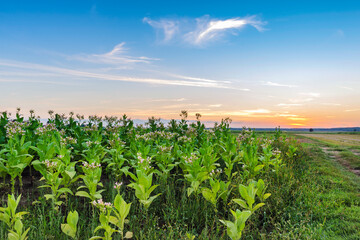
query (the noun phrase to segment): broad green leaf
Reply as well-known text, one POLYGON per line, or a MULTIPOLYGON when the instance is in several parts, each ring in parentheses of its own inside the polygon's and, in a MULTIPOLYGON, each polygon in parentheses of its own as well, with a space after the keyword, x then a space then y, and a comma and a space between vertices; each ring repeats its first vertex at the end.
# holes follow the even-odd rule
POLYGON ((264 200, 270 197, 271 195, 271 193, 268 193, 264 194, 263 199, 264 197, 264 200))
POLYGON ((249 207, 245 201, 241 199, 233 199, 231 200, 238 204, 242 207, 246 209, 250 208, 249 207))
POLYGON ((265 205, 265 203, 260 203, 258 204, 254 207, 252 211, 255 211, 259 208, 265 205))
POLYGON ((77 192, 76 192, 75 196, 86 197, 90 199, 91 199, 91 197, 87 192, 83 191, 79 191, 77 192))
POLYGON ((68 224, 61 224, 61 230, 67 235, 74 239, 76 236, 76 231, 74 231, 74 229, 68 224))

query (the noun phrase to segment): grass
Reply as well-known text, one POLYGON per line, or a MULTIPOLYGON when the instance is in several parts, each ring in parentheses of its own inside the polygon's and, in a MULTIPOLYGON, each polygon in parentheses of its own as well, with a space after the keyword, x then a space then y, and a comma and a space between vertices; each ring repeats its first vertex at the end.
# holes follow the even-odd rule
POLYGON ((334 134, 314 133, 309 133, 305 134, 299 134, 302 136, 308 137, 310 138, 319 140, 324 143, 336 146, 349 147, 359 147, 360 145, 360 134, 334 134))
MULTIPOLYGON (((319 146, 318 142, 304 144, 308 153, 308 170, 302 177, 302 182, 298 190, 304 193, 300 199, 296 200, 298 204, 304 204, 310 206, 311 211, 308 217, 310 228, 313 227, 315 232, 319 234, 315 239, 360 239, 360 178, 346 168, 337 161, 331 158, 323 152, 319 146)), ((352 157, 354 160, 354 155, 350 155, 348 151, 341 151, 341 156, 345 156, 347 161, 352 157)), ((353 162, 357 163, 358 159, 353 162)))

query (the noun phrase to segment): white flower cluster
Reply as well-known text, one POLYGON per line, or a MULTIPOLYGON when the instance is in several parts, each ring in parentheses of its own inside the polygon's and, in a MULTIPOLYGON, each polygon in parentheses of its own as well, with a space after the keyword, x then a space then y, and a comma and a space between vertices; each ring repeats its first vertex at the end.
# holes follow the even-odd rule
POLYGON ((85 132, 86 131, 88 132, 97 131, 98 130, 98 126, 95 124, 94 124, 90 126, 88 125, 83 128, 85 132))
POLYGON ((15 136, 16 135, 23 135, 25 134, 25 130, 23 129, 28 125, 26 124, 28 123, 24 122, 11 121, 7 123, 5 127, 6 127, 6 132, 8 137, 11 138, 15 136))
POLYGON ((101 211, 105 212, 103 211, 106 211, 107 208, 112 208, 112 203, 108 202, 105 202, 101 199, 97 200, 98 201, 94 200, 92 203, 93 206, 98 207, 101 211))
POLYGON ((84 162, 83 165, 84 167, 90 169, 94 169, 102 166, 101 165, 100 163, 97 164, 94 162, 90 164, 88 162, 84 162))
POLYGON ((191 164, 195 161, 194 160, 198 159, 198 158, 194 152, 193 151, 189 157, 187 156, 184 157, 185 162, 189 164, 191 164))
POLYGON ((260 145, 262 146, 260 147, 265 148, 271 145, 273 142, 271 139, 265 139, 264 141, 263 139, 263 144, 260 145))
POLYGON ((190 142, 191 140, 191 138, 186 136, 182 136, 178 138, 179 143, 180 142, 185 142, 183 143, 187 142, 190 142))
POLYGON ((159 149, 161 152, 170 152, 172 150, 173 146, 168 146, 170 147, 164 146, 160 146, 159 149))
POLYGON ((276 150, 272 150, 274 151, 272 152, 274 156, 276 155, 280 155, 281 153, 282 152, 278 149, 274 149, 276 150))
POLYGON ((85 145, 88 147, 90 147, 92 145, 97 145, 102 144, 98 141, 88 141, 84 143, 86 144, 85 145))
POLYGON ((209 174, 211 177, 217 174, 219 174, 223 172, 222 169, 214 169, 216 170, 212 170, 209 174))
POLYGON ((150 132, 142 135, 138 135, 137 133, 136 137, 135 135, 136 139, 144 139, 146 141, 152 140, 157 138, 161 138, 165 139, 170 140, 176 136, 177 136, 177 133, 174 133, 162 131, 156 131, 154 132, 150 132))
POLYGON ((151 158, 149 157, 148 156, 145 160, 141 155, 141 153, 137 153, 137 158, 140 164, 141 163, 146 162, 150 164, 151 162, 151 158))
POLYGON ((240 142, 247 140, 247 139, 251 138, 250 140, 251 141, 255 140, 253 139, 255 138, 252 138, 251 137, 253 133, 251 130, 244 128, 243 129, 237 138, 237 141, 240 142))
POLYGON ((114 147, 115 146, 118 144, 124 146, 126 143, 125 142, 120 140, 120 138, 116 138, 118 139, 110 140, 109 141, 110 146, 114 147))
POLYGON ((46 160, 45 159, 45 164, 48 169, 56 168, 57 166, 57 162, 46 160))
POLYGON ((55 125, 56 124, 50 123, 48 124, 47 124, 43 126, 36 129, 35 134, 40 135, 42 135, 53 132, 53 131, 57 131, 57 129, 55 125))
POLYGON ((123 184, 122 182, 118 183, 119 182, 115 182, 114 187, 116 189, 120 189, 123 184))

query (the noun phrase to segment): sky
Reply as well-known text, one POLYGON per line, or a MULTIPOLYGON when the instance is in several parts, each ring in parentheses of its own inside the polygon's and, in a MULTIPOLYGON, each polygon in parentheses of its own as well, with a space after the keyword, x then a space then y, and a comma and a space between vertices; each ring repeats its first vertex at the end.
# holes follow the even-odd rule
POLYGON ((233 120, 232 127, 352 127, 360 125, 360 1, 225 1, 90 1, 10 1, 0 0, 0 111, 15 112, 19 106, 25 114, 32 108, 41 118, 46 118, 48 110, 67 114, 71 111, 87 116, 95 114, 121 116, 125 113, 133 119, 146 119, 152 116, 164 119, 179 118, 180 110, 188 110, 190 120, 195 118, 195 114, 200 112, 202 120, 212 122, 228 117, 233 120))

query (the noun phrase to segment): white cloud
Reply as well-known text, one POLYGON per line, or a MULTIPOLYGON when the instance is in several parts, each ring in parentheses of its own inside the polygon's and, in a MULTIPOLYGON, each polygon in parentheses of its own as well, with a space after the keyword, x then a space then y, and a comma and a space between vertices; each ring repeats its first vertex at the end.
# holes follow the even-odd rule
POLYGON ((187 42, 195 45, 199 45, 213 39, 215 39, 223 35, 225 31, 231 30, 235 30, 235 29, 239 30, 247 25, 251 26, 255 28, 259 31, 263 31, 262 26, 266 24, 266 23, 259 20, 254 16, 243 18, 234 18, 223 20, 219 20, 211 19, 207 16, 200 18, 196 19, 197 23, 196 29, 193 31, 188 33, 184 36, 187 42))
POLYGON ((265 83, 262 84, 268 86, 282 87, 286 87, 290 88, 299 87, 295 85, 282 84, 278 83, 271 82, 269 81, 265 83))
POLYGON ((163 42, 168 42, 176 37, 179 37, 178 40, 183 41, 192 45, 201 45, 212 40, 218 39, 224 35, 229 32, 236 36, 237 31, 247 26, 251 26, 255 28, 259 31, 264 31, 263 26, 267 23, 260 20, 257 16, 253 16, 241 18, 239 17, 222 20, 217 19, 213 19, 206 15, 202 17, 194 19, 187 19, 183 18, 175 20, 173 19, 161 19, 156 21, 146 17, 143 20, 143 22, 147 23, 158 31, 161 31, 163 34, 163 42))
POLYGON ((256 109, 254 110, 244 110, 244 112, 253 114, 256 113, 268 113, 272 112, 266 109, 256 109))
POLYGON ((303 92, 299 94, 304 95, 318 98, 319 96, 320 98, 320 93, 308 92, 309 93, 303 92))
POLYGON ((337 103, 322 103, 322 105, 331 106, 341 106, 341 104, 337 103))
POLYGON ((147 101, 149 102, 182 102, 188 100, 185 98, 177 98, 175 99, 153 99, 147 101))
POLYGON ((303 99, 289 99, 290 102, 295 103, 301 103, 310 102, 314 100, 314 98, 307 98, 303 99))
POLYGON ((178 22, 172 20, 162 19, 158 21, 152 20, 149 18, 145 17, 143 20, 143 22, 147 23, 154 28, 159 31, 159 30, 163 32, 164 37, 163 41, 166 42, 167 42, 172 39, 175 34, 179 31, 178 22))
POLYGON ((126 54, 127 50, 124 46, 126 42, 121 42, 123 43, 118 44, 110 51, 106 53, 102 54, 82 54, 69 57, 69 59, 73 59, 81 61, 96 63, 108 64, 113 65, 125 64, 140 63, 149 63, 153 61, 159 59, 146 57, 144 56, 136 57, 130 56, 126 54))
POLYGON ((271 111, 264 109, 256 109, 252 110, 248 110, 232 111, 222 111, 208 112, 200 113, 204 116, 235 116, 254 117, 273 117, 276 115, 270 115, 268 114, 272 112, 271 111))
POLYGON ((220 104, 213 104, 208 106, 208 107, 214 108, 218 108, 224 105, 220 104))
POLYGON ((284 107, 290 107, 297 106, 301 106, 304 104, 296 103, 279 103, 281 104, 277 104, 277 106, 284 107))
POLYGON ((291 114, 283 113, 285 114, 281 114, 277 115, 280 117, 295 117, 299 116, 295 114, 291 114))
POLYGON ((287 118, 288 120, 299 121, 304 121, 308 120, 308 118, 300 117, 291 117, 287 118))

